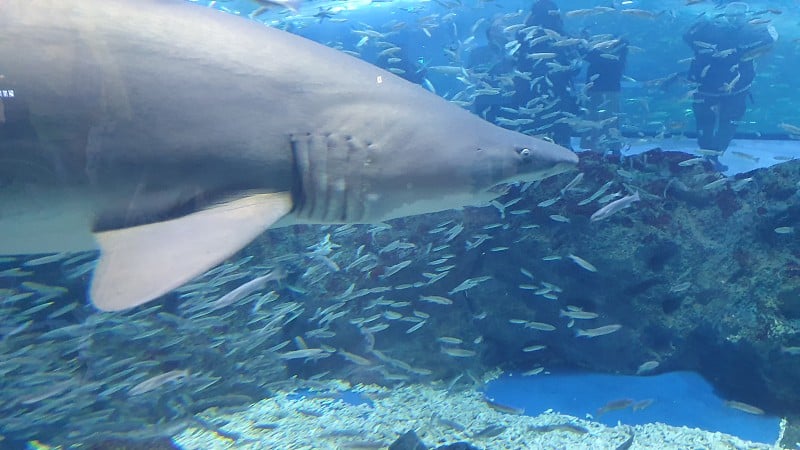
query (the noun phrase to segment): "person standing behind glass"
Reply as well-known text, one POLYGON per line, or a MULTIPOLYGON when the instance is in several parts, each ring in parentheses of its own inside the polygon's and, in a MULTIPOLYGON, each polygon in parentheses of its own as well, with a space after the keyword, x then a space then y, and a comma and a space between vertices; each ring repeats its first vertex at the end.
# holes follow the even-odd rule
POLYGON ((519 130, 527 134, 546 134, 558 144, 571 149, 572 128, 568 121, 579 113, 577 97, 574 91, 574 77, 580 72, 580 56, 574 45, 559 45, 572 38, 565 35, 563 21, 557 5, 552 0, 537 0, 532 6, 531 12, 525 22, 526 27, 536 27, 527 32, 517 33, 517 41, 521 44, 515 56, 517 70, 525 76, 514 77, 515 102, 532 112, 529 117, 532 122, 519 130))
MULTIPOLYGON (((501 15, 493 19, 486 32, 486 44, 475 48, 470 52, 465 67, 476 77, 480 77, 487 87, 496 88, 505 92, 513 88, 503 84, 504 76, 514 71, 514 61, 505 53, 505 45, 508 41, 503 32, 504 24, 501 15)), ((513 104, 512 100, 501 95, 479 95, 474 98, 473 112, 491 122, 496 123, 497 118, 503 115, 502 108, 514 108, 518 106, 513 104)))
POLYGON ((581 143, 581 148, 603 152, 610 151, 616 155, 620 152, 622 143, 619 139, 619 132, 615 135, 611 132, 612 128, 618 128, 617 119, 620 109, 620 100, 621 82, 627 59, 628 51, 628 41, 623 38, 616 38, 592 43, 584 59, 589 64, 587 70, 586 91, 588 99, 589 120, 594 122, 593 128, 582 136, 581 143))
POLYGON ((692 48, 694 55, 688 75, 688 80, 698 84, 693 101, 693 110, 695 115, 699 147, 704 150, 710 150, 718 154, 711 157, 718 171, 723 171, 728 168, 721 164, 718 158, 725 152, 734 136, 738 122, 743 118, 746 111, 746 100, 755 76, 755 58, 771 49, 777 38, 777 33, 772 26, 747 22, 748 4, 741 2, 734 2, 727 5, 722 15, 712 20, 703 20, 693 25, 684 35, 684 41, 692 48))

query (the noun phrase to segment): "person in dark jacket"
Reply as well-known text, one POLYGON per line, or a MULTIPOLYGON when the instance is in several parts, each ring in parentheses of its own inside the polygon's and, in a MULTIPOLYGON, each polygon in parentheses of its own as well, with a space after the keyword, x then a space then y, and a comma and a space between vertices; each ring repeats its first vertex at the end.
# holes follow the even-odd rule
POLYGON ((486 30, 485 36, 486 40, 486 44, 476 47, 469 52, 467 60, 466 68, 483 73, 491 73, 500 74, 512 69, 511 62, 505 52, 505 46, 509 40, 504 34, 503 28, 506 26, 501 15, 494 17, 486 30))
POLYGON ((579 113, 578 100, 574 90, 574 77, 580 72, 580 56, 575 46, 563 45, 564 41, 570 39, 565 33, 563 22, 559 8, 552 0, 536 0, 532 6, 531 12, 525 22, 528 31, 521 30, 516 36, 520 46, 515 55, 517 70, 524 75, 515 77, 514 84, 516 103, 533 112, 529 114, 530 123, 520 130, 528 134, 547 135, 556 143, 571 149, 572 128, 568 121, 579 113))
MULTIPOLYGON (((475 48, 470 53, 465 67, 486 82, 486 87, 496 88, 504 92, 512 88, 503 84, 502 80, 504 76, 513 72, 515 63, 506 53, 505 46, 508 41, 503 32, 504 24, 502 17, 496 16, 486 30, 486 44, 475 48)), ((515 104, 513 99, 499 95, 477 95, 473 105, 473 111, 478 115, 491 122, 496 123, 498 118, 503 116, 503 109, 513 109, 519 106, 515 104)))
POLYGON ((525 22, 526 26, 538 25, 543 28, 551 30, 563 35, 564 31, 563 19, 559 8, 553 0, 535 0, 532 6, 530 14, 527 17, 525 22))
POLYGON ((755 75, 755 58, 770 50, 777 39, 777 34, 773 27, 750 23, 747 19, 748 5, 742 2, 734 2, 727 5, 722 15, 712 20, 703 20, 694 24, 684 35, 684 40, 693 50, 694 56, 688 75, 688 80, 697 83, 697 89, 694 95, 693 104, 698 136, 698 144, 701 149, 717 152, 712 158, 720 172, 727 168, 720 164, 718 158, 728 147, 735 134, 737 125, 746 112, 746 103, 755 75))
POLYGON ((616 154, 620 152, 622 143, 619 138, 619 133, 611 131, 618 128, 617 118, 620 111, 620 99, 621 83, 628 55, 628 41, 622 37, 595 44, 583 58, 588 64, 586 78, 586 93, 588 97, 588 102, 587 106, 589 113, 588 119, 594 123, 592 129, 585 133, 581 141, 581 148, 603 152, 610 151, 616 154))

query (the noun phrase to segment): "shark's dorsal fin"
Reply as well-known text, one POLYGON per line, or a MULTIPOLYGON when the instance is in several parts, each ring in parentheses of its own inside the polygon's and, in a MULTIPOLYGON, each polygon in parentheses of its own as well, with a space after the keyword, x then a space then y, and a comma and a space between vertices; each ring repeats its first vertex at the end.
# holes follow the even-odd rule
POLYGON ((95 307, 105 311, 114 311, 130 308, 154 299, 166 293, 221 262, 245 246, 292 209, 291 195, 287 192, 249 194, 179 218, 127 228, 94 233, 101 250, 101 254, 91 284, 90 295, 95 307))

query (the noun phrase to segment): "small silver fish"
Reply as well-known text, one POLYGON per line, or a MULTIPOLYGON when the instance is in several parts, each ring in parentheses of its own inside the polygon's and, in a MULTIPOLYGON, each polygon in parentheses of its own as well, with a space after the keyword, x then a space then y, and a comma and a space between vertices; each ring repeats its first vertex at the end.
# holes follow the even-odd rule
POLYGON ((725 177, 721 178, 713 181, 703 186, 702 190, 709 190, 714 189, 721 186, 725 184, 729 180, 725 177))
POLYGON ((454 357, 471 357, 477 354, 475 351, 465 349, 457 348, 446 347, 442 347, 441 352, 447 355, 454 357))
POLYGON ((287 273, 281 269, 276 269, 265 275, 263 275, 243 284, 227 294, 208 304, 207 308, 211 311, 219 309, 232 304, 246 297, 250 294, 261 289, 270 281, 279 281, 286 277, 287 273))
POLYGON ((70 253, 59 253, 50 255, 37 258, 25 261, 22 265, 25 267, 29 267, 42 265, 47 264, 58 261, 70 256, 70 253))
POLYGON ((543 208, 548 207, 554 204, 559 201, 562 197, 556 197, 542 201, 537 204, 538 207, 542 207, 543 208))
POLYGON ((529 328, 541 331, 552 331, 556 330, 556 327, 547 323, 529 321, 524 324, 525 328, 529 328))
POLYGON ((584 176, 584 172, 580 172, 565 186, 560 191, 561 195, 563 195, 571 189, 573 188, 581 182, 584 176))
POLYGON ((420 329, 426 322, 425 320, 424 320, 406 330, 405 333, 408 334, 412 333, 420 329))
POLYGON ((339 349, 338 352, 344 359, 357 365, 363 366, 367 366, 372 365, 372 361, 366 358, 356 354, 348 352, 342 349, 339 349))
POLYGON ((622 328, 622 325, 617 324, 613 324, 596 328, 583 330, 581 329, 576 329, 576 337, 583 337, 592 338, 613 333, 617 331, 622 328))
POLYGON ((577 264, 577 265, 586 270, 592 272, 597 272, 597 268, 587 261, 573 254, 569 254, 567 257, 577 264))
POLYGON ((566 317, 572 319, 579 319, 586 320, 593 319, 599 317, 599 314, 592 312, 585 311, 579 310, 559 310, 559 317, 566 317))
POLYGON ((149 378, 131 388, 128 392, 129 397, 143 394, 151 391, 167 383, 181 380, 189 376, 188 370, 174 370, 149 378))
POLYGON ((524 352, 533 352, 542 350, 546 348, 548 346, 544 345, 532 345, 530 346, 525 347, 521 350, 524 352))
POLYGON ((595 200, 601 196, 613 185, 613 180, 606 183, 597 191, 591 196, 589 198, 585 199, 577 204, 581 206, 589 203, 595 200))
POLYGON ((697 157, 679 162, 678 165, 682 167, 686 167, 698 164, 700 164, 706 160, 706 158, 702 157, 697 157))
POLYGON ((316 357, 320 356, 326 353, 323 349, 317 348, 307 348, 305 349, 290 351, 276 355, 281 359, 285 360, 302 359, 316 357))
POLYGON ((750 414, 759 415, 764 415, 765 411, 762 409, 752 405, 746 403, 730 400, 728 400, 723 403, 730 408, 745 412, 750 414))
POLYGON ((640 200, 639 191, 633 194, 614 201, 601 208, 590 216, 590 221, 596 221, 603 220, 623 209, 629 207, 632 203, 640 200))
POLYGON ((409 266, 412 262, 411 260, 407 260, 399 263, 395 265, 386 267, 384 273, 378 278, 385 279, 395 274, 401 270, 409 266))
POLYGON ((540 366, 531 370, 526 371, 522 373, 522 376, 531 376, 536 375, 544 371, 544 367, 540 366))
POLYGON ((652 360, 651 361, 647 361, 641 364, 638 368, 636 372, 637 376, 638 375, 645 373, 650 372, 658 367, 660 364, 658 361, 652 360))
POLYGON ((453 301, 448 298, 440 296, 424 296, 420 295, 419 300, 431 303, 443 305, 452 305, 453 301))

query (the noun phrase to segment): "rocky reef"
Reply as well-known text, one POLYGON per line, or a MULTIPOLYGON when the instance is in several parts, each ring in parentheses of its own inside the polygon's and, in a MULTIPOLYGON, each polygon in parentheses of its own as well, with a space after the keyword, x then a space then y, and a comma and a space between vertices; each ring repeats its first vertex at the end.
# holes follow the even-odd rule
MULTIPOLYGON (((376 266, 357 282, 360 289, 387 285, 383 271, 404 260, 414 261, 408 268, 391 277, 393 285, 417 283, 416 288, 383 294, 396 301, 408 301, 425 315, 425 326, 409 334, 395 323, 359 344, 357 334, 350 334, 349 347, 368 355, 372 349, 380 349, 413 366, 430 368, 426 377, 445 378, 493 367, 524 371, 554 367, 625 373, 694 369, 713 382, 723 396, 779 414, 795 413, 800 400, 800 388, 795 381, 800 371, 800 250, 795 226, 800 212, 798 189, 800 162, 794 161, 727 178, 714 171, 709 162, 692 154, 655 150, 614 161, 592 153, 581 154, 580 181, 567 188, 577 173, 568 173, 542 181, 522 192, 517 186, 493 204, 497 208, 473 208, 395 221, 379 234, 359 229, 350 243, 376 253, 376 266), (431 285, 417 281, 436 259, 434 250, 444 247, 455 266, 446 277, 431 285), (590 220, 605 195, 615 193, 606 202, 637 192, 641 200, 603 220, 590 220), (609 325, 621 325, 618 331, 595 337, 577 336, 579 329, 591 331, 609 325), (382 251, 382 247, 400 238, 414 247, 403 251, 382 251), (431 295, 448 297, 453 303, 445 305, 419 302, 418 298, 431 295), (468 289, 458 290, 463 280, 492 277, 468 289), (449 232, 455 224, 465 228, 453 238, 432 238, 449 232), (589 319, 569 319, 573 311, 593 313, 589 319), (584 202, 605 185, 605 194, 584 202)), ((361 316, 382 310, 366 299, 350 302, 349 315, 361 316)), ((379 372, 358 367, 347 375, 356 380, 380 382, 379 372)), ((339 277, 328 281, 326 292, 345 289, 352 280, 339 277)), ((313 372, 312 366, 303 365, 299 373, 313 372)), ((295 230, 301 238, 307 230, 295 230)), ((346 239, 334 239, 345 247, 346 239)))
MULTIPOLYGON (((546 352, 535 356, 541 363, 574 366, 611 372, 634 373, 646 360, 660 363, 655 370, 696 370, 709 379, 725 397, 753 404, 777 413, 787 413, 800 405, 800 390, 794 381, 800 371, 798 320, 800 316, 798 277, 800 258, 797 235, 799 162, 794 161, 725 179, 712 171, 710 165, 687 154, 655 150, 627 159, 623 163, 607 161, 590 153, 581 157, 582 187, 565 193, 563 202, 531 212, 537 223, 547 224, 536 230, 537 238, 528 244, 510 249, 506 260, 494 262, 498 274, 507 273, 506 292, 514 292, 512 286, 526 281, 517 268, 524 267, 548 282, 565 288, 556 301, 528 298, 526 305, 536 313, 536 321, 555 322, 566 304, 599 314, 589 325, 622 324, 619 332, 590 339, 575 338, 563 327, 546 336, 546 352), (589 220, 597 205, 578 205, 580 199, 610 180, 632 193, 639 192, 642 200, 604 220, 589 220), (545 254, 578 255, 596 267, 596 272, 587 271, 566 257, 555 261, 541 261, 545 254), (556 213, 570 218, 569 223, 547 223, 547 215, 556 213)), ((498 350, 487 349, 486 357, 517 351, 526 344, 518 330, 506 327, 486 327, 487 342, 497 343, 498 350)), ((541 184, 541 199, 556 195, 571 174, 541 184)), ((485 293, 497 299, 502 290, 485 293)))
MULTIPOLYGON (((473 267, 476 272, 493 274, 493 280, 468 291, 460 314, 451 310, 439 326, 439 334, 450 335, 466 329, 484 338, 480 355, 484 364, 526 371, 537 366, 573 367, 619 373, 636 373, 644 362, 657 362, 656 371, 695 370, 707 377, 724 396, 782 414, 795 412, 800 400, 800 387, 795 381, 800 373, 800 283, 800 250, 795 225, 800 214, 798 191, 800 162, 793 161, 724 179, 708 163, 689 154, 653 150, 621 161, 611 161, 590 153, 581 155, 582 182, 563 192, 574 173, 543 181, 517 208, 530 208, 530 212, 505 217, 510 227, 493 232, 492 245, 509 246, 505 252, 467 251, 457 254, 461 267, 473 267), (639 193, 641 200, 602 221, 589 220, 598 207, 597 202, 579 203, 610 181, 614 185, 606 192, 621 191, 620 195, 639 193), (611 324, 623 325, 617 332, 592 338, 576 337, 575 328, 590 329, 611 324), (575 319, 568 328, 568 304, 599 316, 589 320, 575 319), (511 324, 515 318, 554 325, 557 329, 549 331, 511 324), (561 288, 548 298, 535 295, 530 286, 561 288), (539 344, 548 346, 541 351, 523 352, 523 348, 539 344), (536 203, 559 197, 553 205, 539 208, 536 203), (483 320, 475 320, 477 311, 488 312, 483 320), (588 269, 578 262, 591 262, 588 269), (533 223, 540 227, 522 229, 533 223)), ((487 210, 468 210, 465 222, 480 223, 487 210)))

